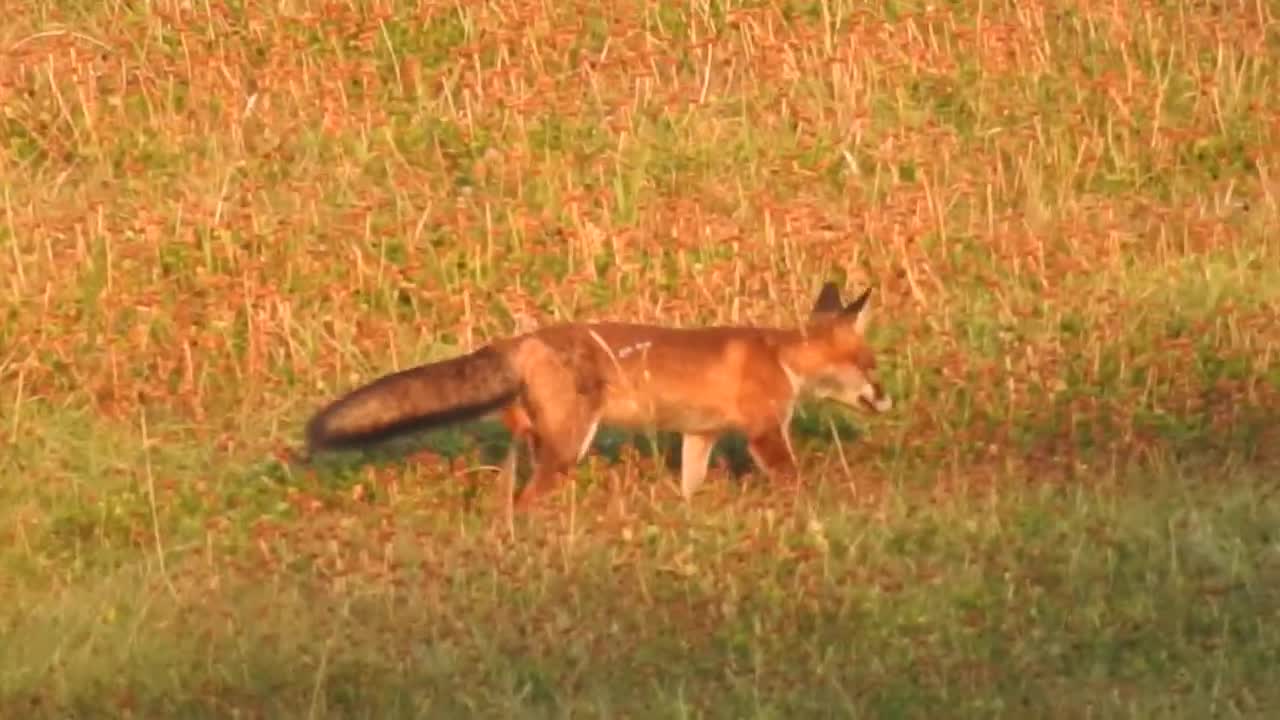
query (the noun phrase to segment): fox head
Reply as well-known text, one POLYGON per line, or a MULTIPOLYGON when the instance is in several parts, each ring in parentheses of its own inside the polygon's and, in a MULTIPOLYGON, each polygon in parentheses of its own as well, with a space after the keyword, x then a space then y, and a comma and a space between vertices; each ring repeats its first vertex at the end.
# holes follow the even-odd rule
POLYGON ((841 301, 839 288, 833 283, 826 283, 822 288, 810 316, 803 340, 794 348, 788 359, 789 371, 795 374, 801 382, 803 391, 817 397, 836 401, 851 407, 859 406, 883 413, 892 408, 892 399, 884 393, 876 377, 876 360, 872 349, 865 339, 865 333, 870 319, 869 288, 847 305, 841 301))

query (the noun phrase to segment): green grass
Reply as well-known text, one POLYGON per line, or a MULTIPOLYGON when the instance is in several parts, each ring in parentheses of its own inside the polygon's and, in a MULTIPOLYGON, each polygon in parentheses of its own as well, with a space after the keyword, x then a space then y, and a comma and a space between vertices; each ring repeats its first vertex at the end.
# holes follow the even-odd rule
POLYGON ((19 717, 341 717, 1270 716, 1280 682, 1277 462, 1280 328, 1280 25, 1266 2, 1232 14, 1180 1, 1100 7, 837 2, 337 4, 152 3, 151 9, 45 0, 11 11, 0 33, 0 650, 0 715, 19 717), (691 503, 680 501, 661 457, 671 441, 604 432, 570 490, 508 528, 492 510, 505 435, 485 423, 310 467, 284 462, 308 415, 333 396, 373 377, 556 319, 614 318, 669 323, 794 323, 825 278, 876 288, 875 347, 896 411, 872 418, 814 405, 795 419, 806 484, 799 492, 762 483, 735 437, 719 447, 712 479, 691 503))
POLYGON ((202 480, 183 486, 155 477, 159 513, 153 525, 147 482, 125 483, 92 460, 112 443, 85 439, 46 454, 76 476, 99 479, 74 495, 24 485, 25 502, 7 523, 21 539, 6 555, 6 596, 21 599, 7 611, 5 667, 0 682, 7 712, 91 715, 132 711, 148 716, 302 715, 347 716, 642 714, 647 716, 992 715, 1076 716, 1084 706, 1105 715, 1259 715, 1277 700, 1274 668, 1280 660, 1280 557, 1275 479, 1242 466, 1095 469, 1093 482, 1029 484, 1001 472, 973 473, 968 491, 936 494, 933 468, 906 470, 897 484, 854 496, 839 479, 823 480, 796 496, 726 481, 686 507, 661 485, 653 502, 640 489, 606 504, 598 491, 576 503, 574 516, 549 513, 520 522, 515 538, 458 502, 432 508, 442 490, 424 472, 353 501, 359 473, 321 479, 292 476, 280 466, 233 467, 158 453, 152 462, 202 480), (27 604, 51 584, 58 592, 27 604))

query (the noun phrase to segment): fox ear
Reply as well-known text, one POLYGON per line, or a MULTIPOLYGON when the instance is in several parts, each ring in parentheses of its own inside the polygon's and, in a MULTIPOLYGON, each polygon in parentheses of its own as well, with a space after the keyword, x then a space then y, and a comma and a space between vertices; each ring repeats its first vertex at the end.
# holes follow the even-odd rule
POLYGON ((871 288, 868 288, 841 311, 842 317, 853 320, 855 324, 855 330, 860 333, 865 331, 869 318, 870 312, 868 305, 871 288))
POLYGON ((811 314, 815 316, 838 313, 842 312, 843 304, 840 297, 839 287, 834 282, 827 282, 822 287, 814 306, 811 314))

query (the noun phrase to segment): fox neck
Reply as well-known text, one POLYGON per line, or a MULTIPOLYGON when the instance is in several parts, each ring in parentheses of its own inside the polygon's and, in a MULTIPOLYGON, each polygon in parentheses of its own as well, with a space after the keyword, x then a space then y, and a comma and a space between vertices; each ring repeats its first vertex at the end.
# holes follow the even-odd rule
POLYGON ((805 377, 793 370, 784 357, 779 357, 779 363, 790 384, 791 390, 791 402, 793 403, 806 393, 808 383, 805 377))
POLYGON ((780 349, 778 356, 778 362, 790 383, 793 403, 808 392, 814 375, 809 367, 813 364, 811 360, 812 348, 808 347, 808 339, 801 333, 795 333, 780 349))

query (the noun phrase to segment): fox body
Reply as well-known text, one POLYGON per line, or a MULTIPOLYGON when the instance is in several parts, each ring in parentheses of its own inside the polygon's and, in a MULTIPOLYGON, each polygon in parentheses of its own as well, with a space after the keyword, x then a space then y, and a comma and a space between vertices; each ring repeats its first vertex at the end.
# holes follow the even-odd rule
POLYGON ((612 322, 560 324, 498 341, 462 356, 387 375, 347 394, 316 414, 306 426, 311 451, 364 446, 395 435, 499 412, 514 438, 527 442, 534 456, 534 475, 515 501, 521 510, 552 490, 587 451, 599 426, 675 431, 682 434, 681 489, 688 498, 705 479, 710 453, 718 437, 731 431, 744 434, 753 460, 772 476, 792 475, 796 468, 788 429, 796 401, 806 395, 885 412, 893 405, 875 379, 876 361, 864 335, 869 317, 869 289, 846 307, 835 284, 824 284, 807 324, 797 329, 738 327, 677 328, 612 322))

